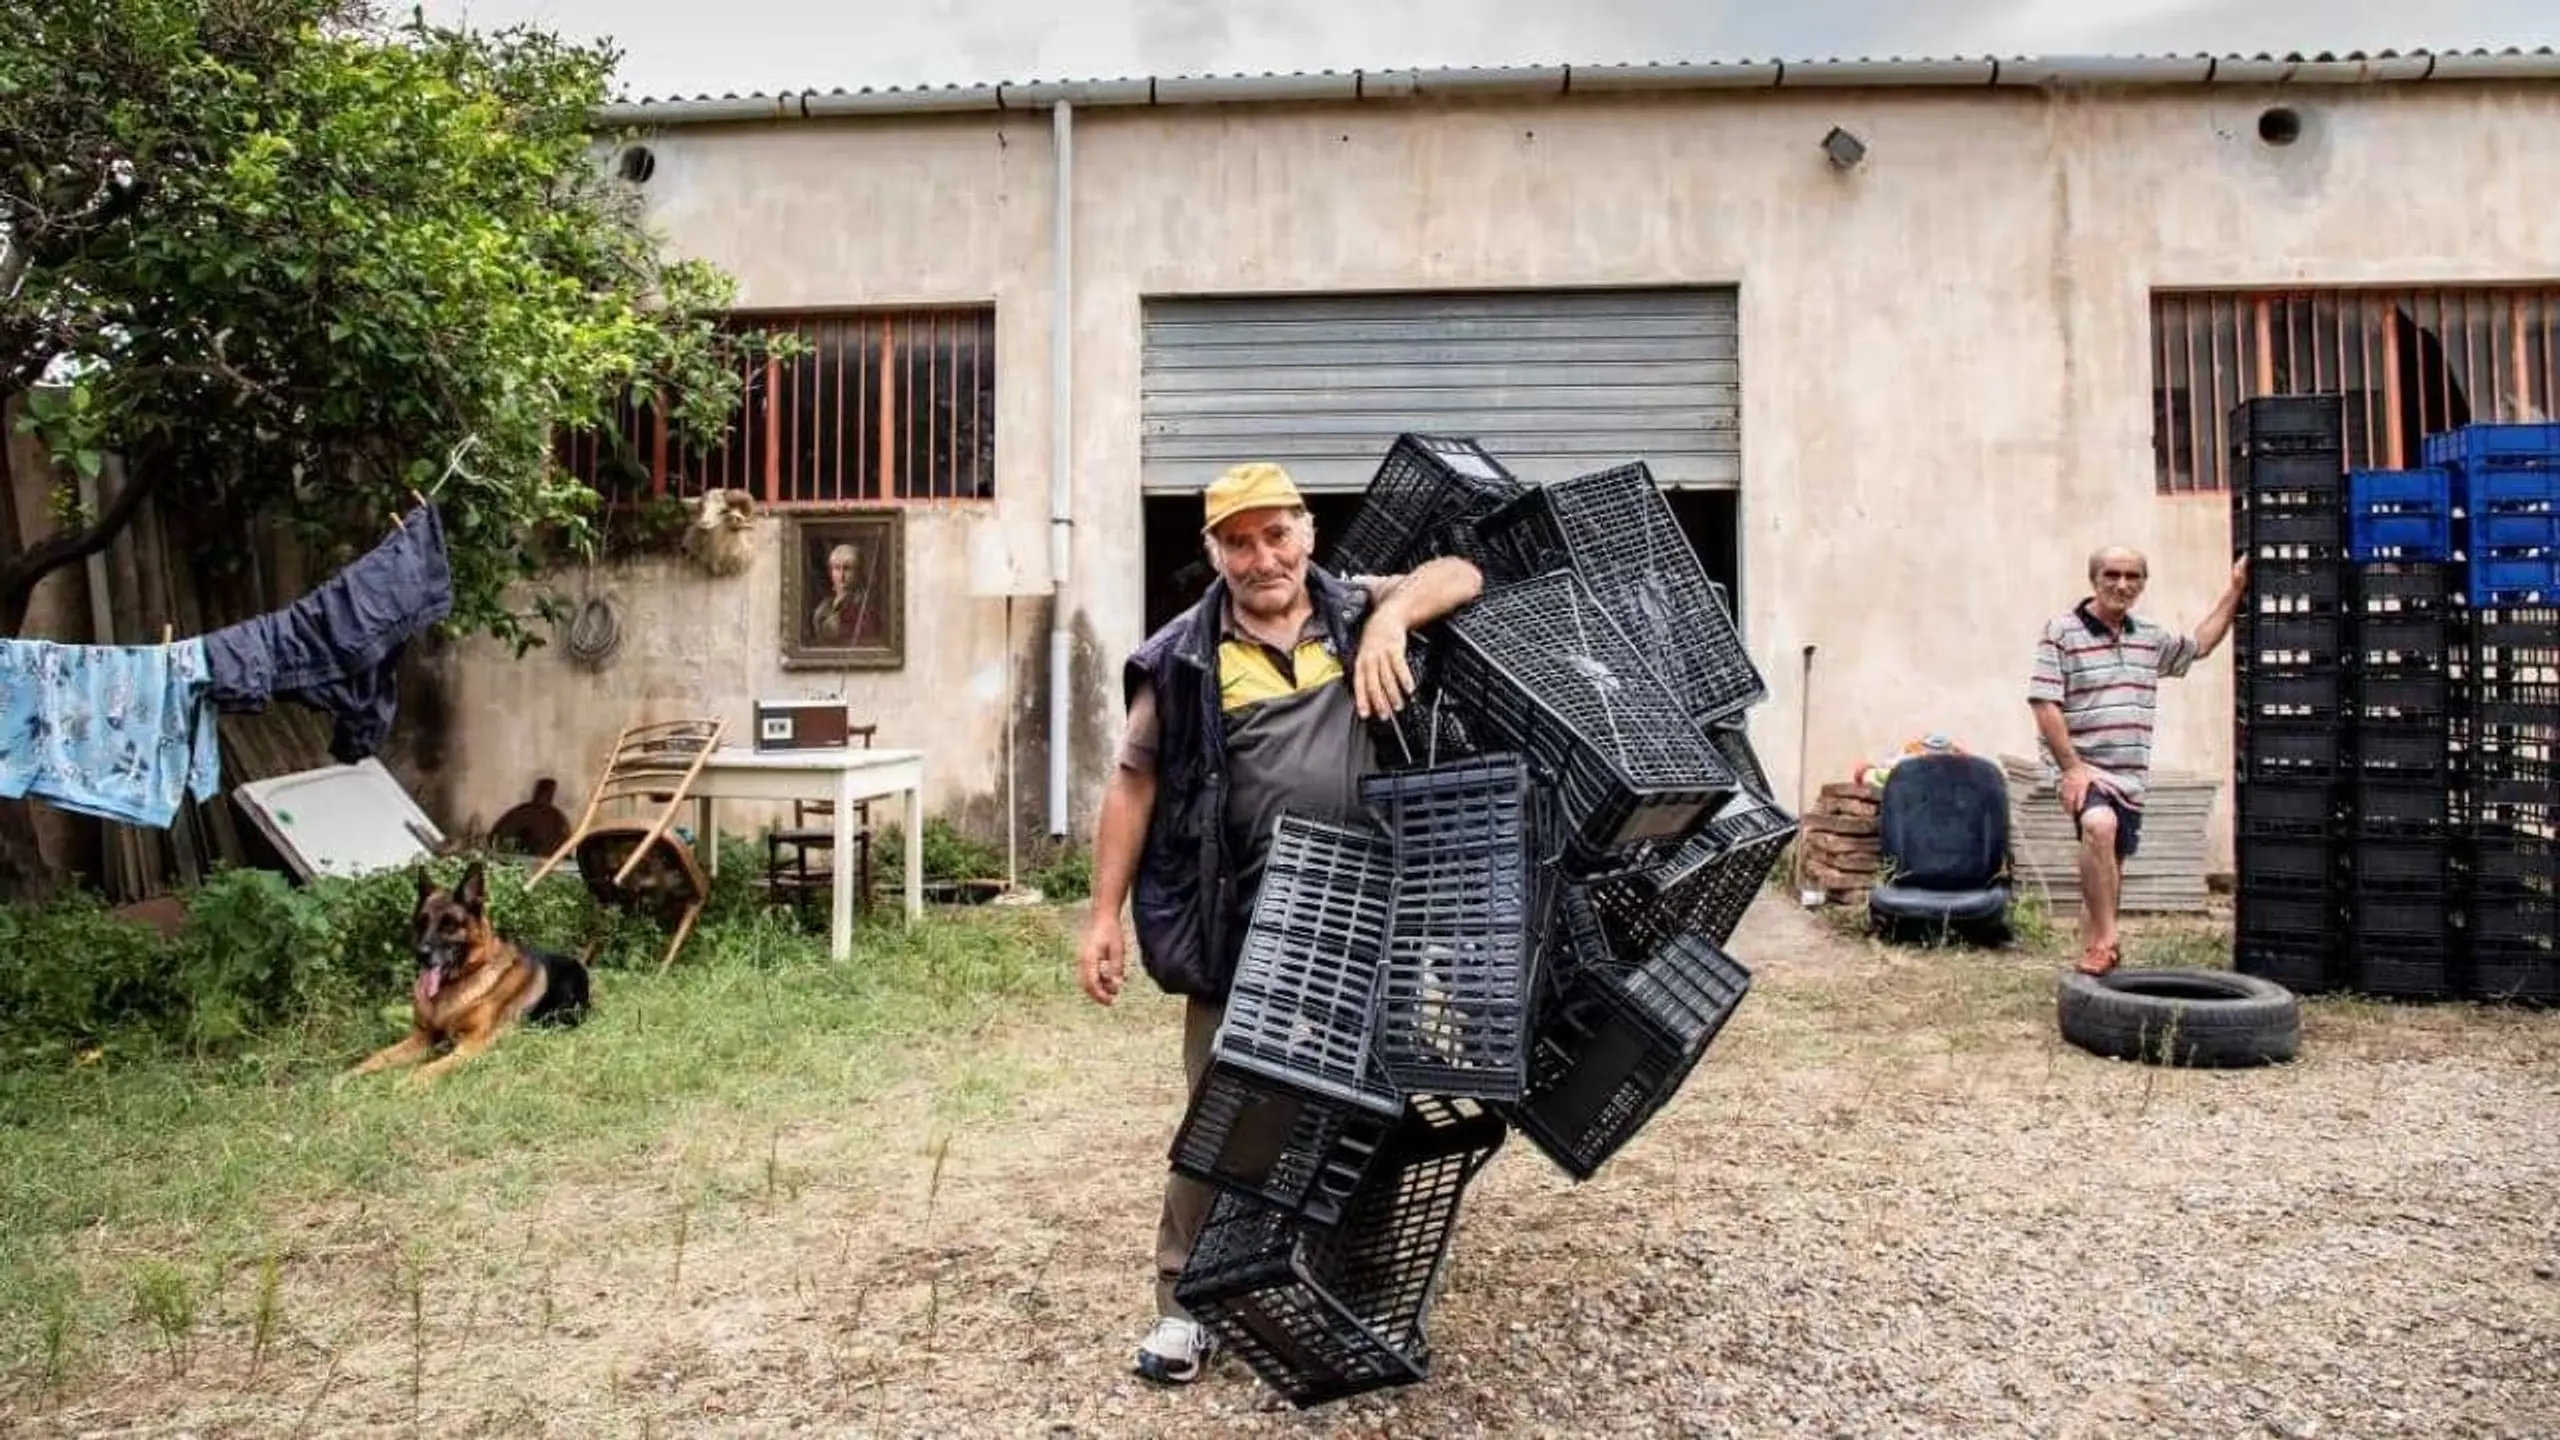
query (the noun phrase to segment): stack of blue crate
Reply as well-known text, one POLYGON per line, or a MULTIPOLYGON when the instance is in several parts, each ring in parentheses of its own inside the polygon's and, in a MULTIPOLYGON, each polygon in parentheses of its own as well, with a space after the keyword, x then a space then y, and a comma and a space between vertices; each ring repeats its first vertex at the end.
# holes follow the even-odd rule
POLYGON ((2560 863, 2553 852, 2560 833, 2560 687, 2552 683, 2560 660, 2560 424, 2476 424, 2423 438, 2421 469, 2350 471, 2347 488, 2351 619, 2349 723, 2351 742, 2350 964, 2354 989, 2385 995, 2560 1001, 2560 863))
POLYGON ((2425 438, 2422 455, 2427 466, 2445 473, 2460 520, 2455 537, 2469 573, 2469 602, 2481 609, 2560 605, 2560 502, 2560 423, 2475 424, 2425 438))

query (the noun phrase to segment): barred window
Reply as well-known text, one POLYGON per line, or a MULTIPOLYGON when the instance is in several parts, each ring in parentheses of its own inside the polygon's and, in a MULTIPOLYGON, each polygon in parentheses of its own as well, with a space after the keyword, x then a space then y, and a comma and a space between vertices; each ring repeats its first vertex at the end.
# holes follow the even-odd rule
POLYGON ((2475 422, 2541 421, 2555 413, 2555 352, 2560 352, 2560 286, 2471 286, 2430 288, 2340 288, 2254 292, 2156 292, 2152 301, 2153 419, 2156 488, 2161 494, 2227 490, 2229 415, 2247 397, 2336 393, 2343 397, 2349 468, 2404 468, 2417 464, 2423 437, 2475 422))
POLYGON ((713 487, 744 489, 770 504, 988 499, 994 490, 995 358, 992 306, 963 309, 733 317, 736 328, 796 333, 804 352, 791 358, 745 362, 740 402, 725 433, 695 446, 653 406, 621 405, 612 426, 598 433, 562 437, 562 466, 614 500, 650 495, 693 496, 713 487))

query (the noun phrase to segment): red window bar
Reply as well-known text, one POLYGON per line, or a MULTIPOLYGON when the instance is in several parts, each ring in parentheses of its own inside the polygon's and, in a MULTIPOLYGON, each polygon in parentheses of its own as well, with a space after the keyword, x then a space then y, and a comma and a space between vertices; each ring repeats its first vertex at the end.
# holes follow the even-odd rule
POLYGON ((2475 422, 2540 421, 2553 416, 2560 285, 2155 293, 2152 304, 2153 416, 2157 491, 2166 494, 2226 491, 2229 414, 2246 397, 2316 393, 2344 394, 2349 468, 2404 468, 2417 464, 2423 437, 2475 422))
POLYGON ((992 307, 963 309, 735 317, 734 327, 796 333, 804 353, 787 360, 742 360, 740 402, 725 431, 708 445, 692 445, 654 410, 623 404, 609 433, 562 437, 561 465, 612 499, 654 495, 695 496, 710 488, 743 488, 767 504, 794 505, 892 501, 947 501, 991 498, 994 484, 995 369, 992 307))

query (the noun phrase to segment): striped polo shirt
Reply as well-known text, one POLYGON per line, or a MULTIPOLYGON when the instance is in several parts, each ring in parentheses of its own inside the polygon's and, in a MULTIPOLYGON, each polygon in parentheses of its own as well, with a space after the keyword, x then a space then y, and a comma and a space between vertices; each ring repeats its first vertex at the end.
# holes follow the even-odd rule
MULTIPOLYGON (((2028 698, 2059 704, 2074 751, 2132 806, 2138 809, 2149 778, 2158 679, 2184 677, 2199 651, 2194 639, 2131 615, 2120 633, 2093 615, 2086 600, 2046 623, 2038 645, 2028 698)), ((2039 736, 2038 749, 2048 773, 2058 769, 2049 746, 2039 736)))

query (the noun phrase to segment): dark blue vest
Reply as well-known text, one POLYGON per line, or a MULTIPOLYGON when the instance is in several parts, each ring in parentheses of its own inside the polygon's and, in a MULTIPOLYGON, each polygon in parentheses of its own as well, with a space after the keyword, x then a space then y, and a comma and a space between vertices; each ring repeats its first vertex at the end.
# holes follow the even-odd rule
MULTIPOLYGON (((1152 683, 1157 711, 1156 797, 1133 884, 1132 913, 1142 962, 1149 976, 1168 993, 1222 1000, 1231 984, 1254 897, 1238 893, 1233 860, 1226 850, 1224 817, 1229 783, 1217 664, 1228 588, 1219 579, 1193 607, 1151 635, 1128 659, 1123 671, 1124 706, 1152 683)), ((1368 592, 1310 565, 1307 580, 1311 600, 1339 655, 1350 657, 1368 608, 1368 592)))

